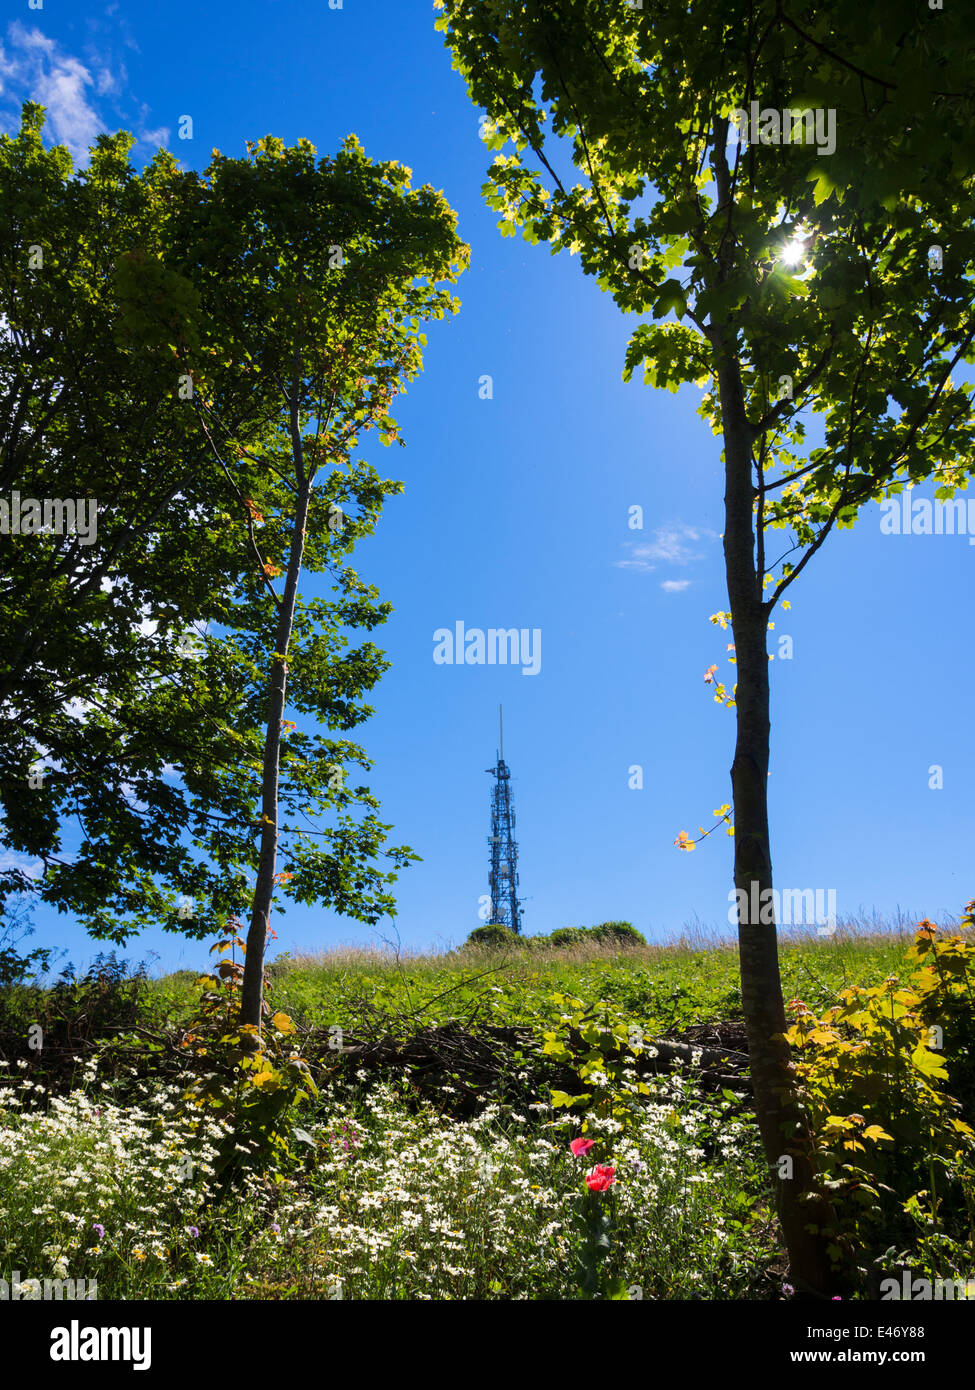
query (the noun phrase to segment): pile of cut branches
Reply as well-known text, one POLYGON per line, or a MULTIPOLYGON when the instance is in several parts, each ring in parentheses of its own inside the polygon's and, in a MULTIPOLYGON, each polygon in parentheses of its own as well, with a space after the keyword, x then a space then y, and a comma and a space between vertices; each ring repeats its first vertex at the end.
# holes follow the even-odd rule
MULTIPOLYGON (((475 1114, 490 1102, 501 1100, 525 1103, 544 1094, 546 1088, 578 1090, 578 1076, 570 1067, 543 1054, 538 1034, 530 1026, 469 1026, 457 1020, 411 1027, 408 1017, 377 1016, 371 1029, 365 1019, 359 1019, 356 1034, 312 1029, 302 1038, 302 1052, 313 1068, 334 1074, 361 1071, 406 1077, 417 1097, 431 1100, 463 1118, 475 1114)), ((632 1060, 639 1077, 667 1075, 676 1068, 686 1069, 704 1091, 728 1089, 747 1096, 751 1089, 747 1053, 724 1045, 706 1045, 695 1038, 646 1038, 643 1051, 632 1060)), ((574 1048, 584 1053, 587 1045, 575 1030, 568 1035, 574 1048)))

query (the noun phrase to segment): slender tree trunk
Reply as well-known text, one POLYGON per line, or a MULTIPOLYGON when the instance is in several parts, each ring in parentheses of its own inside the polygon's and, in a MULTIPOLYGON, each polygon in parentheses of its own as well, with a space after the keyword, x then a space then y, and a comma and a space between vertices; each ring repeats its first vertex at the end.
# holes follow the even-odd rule
POLYGON ((303 558, 308 511, 314 476, 303 477, 298 458, 300 482, 284 592, 282 597, 269 682, 269 702, 263 761, 261 848, 251 919, 247 938, 239 1020, 240 1024, 251 1024, 260 1029, 263 997, 264 961, 274 883, 278 837, 277 819, 280 752, 287 680, 287 656, 292 632, 298 584, 303 558))
POLYGON ((767 800, 770 735, 770 699, 767 636, 768 612, 755 559, 754 488, 752 477, 752 430, 745 413, 742 381, 731 333, 715 328, 710 335, 715 352, 725 445, 726 473, 724 549, 728 592, 735 641, 737 738, 732 769, 735 840, 734 882, 739 894, 739 942, 742 997, 757 1118, 776 1193, 776 1204, 790 1259, 790 1278, 799 1292, 826 1297, 836 1286, 821 1229, 834 1218, 829 1203, 811 1189, 814 1176, 805 1129, 796 1102, 789 1046, 774 1038, 786 1029, 771 892, 772 879, 767 800))

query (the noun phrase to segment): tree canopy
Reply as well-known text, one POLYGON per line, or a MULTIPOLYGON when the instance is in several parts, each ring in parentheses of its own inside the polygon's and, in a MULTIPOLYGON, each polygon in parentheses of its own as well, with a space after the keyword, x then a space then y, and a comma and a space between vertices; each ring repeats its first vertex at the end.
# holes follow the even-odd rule
MULTIPOLYGON (((360 433, 375 427, 386 444, 399 436, 388 405, 421 366, 421 318, 441 317, 457 305, 435 281, 454 279, 467 257, 445 199, 427 186, 414 190, 403 165, 371 163, 352 136, 334 158, 319 159, 308 140, 289 148, 268 136, 236 161, 217 154, 203 173, 185 172, 162 150, 139 176, 126 163, 132 137, 100 138, 87 171, 73 178, 66 152, 42 148, 40 111, 28 107, 20 138, 0 145, 9 238, 3 238, 8 332, 0 375, 9 412, 23 422, 4 453, 5 475, 24 497, 89 496, 99 501, 98 535, 85 547, 72 534, 7 536, 3 602, 26 647, 4 671, 3 833, 7 847, 42 860, 44 876, 32 885, 21 870, 8 870, 4 882, 77 914, 94 935, 121 941, 145 922, 204 938, 253 894, 247 876, 259 866, 270 672, 285 603, 294 604, 287 694, 293 710, 343 735, 372 712, 361 700, 388 664, 375 644, 352 639, 384 621, 390 609, 347 563, 355 542, 372 530, 386 496, 401 489, 353 453, 360 433), (301 568, 333 578, 333 598, 296 599, 301 568), (72 816, 83 831, 77 851, 62 848, 72 816), (296 534, 296 499, 305 487, 307 507, 296 534), (30 270, 29 247, 40 243, 48 253, 30 270)), ((370 766, 359 744, 301 730, 294 720, 281 744, 281 824, 294 834, 275 890, 374 922, 394 905, 387 888, 395 875, 374 865, 387 832, 368 787, 347 785, 346 765, 370 766)), ((398 867, 412 856, 406 849, 386 851, 398 867)))

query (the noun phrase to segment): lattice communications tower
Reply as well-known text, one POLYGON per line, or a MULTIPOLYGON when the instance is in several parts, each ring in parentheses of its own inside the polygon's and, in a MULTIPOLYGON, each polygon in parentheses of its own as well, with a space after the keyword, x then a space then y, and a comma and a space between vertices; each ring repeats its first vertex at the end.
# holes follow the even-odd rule
POLYGON ((521 933, 521 904, 517 895, 519 879, 517 870, 518 848, 514 833, 515 822, 510 783, 511 773, 503 758, 503 730, 502 711, 499 705, 499 742, 497 765, 486 771, 495 778, 491 804, 490 864, 489 883, 491 906, 490 921, 505 925, 517 933, 521 933))

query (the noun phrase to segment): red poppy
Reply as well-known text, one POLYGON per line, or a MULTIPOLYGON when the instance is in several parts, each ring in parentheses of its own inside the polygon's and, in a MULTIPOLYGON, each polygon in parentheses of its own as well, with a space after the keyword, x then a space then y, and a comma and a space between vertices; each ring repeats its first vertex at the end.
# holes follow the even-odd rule
POLYGON ((572 1153, 575 1157, 585 1156, 594 1145, 594 1141, 590 1139, 580 1138, 572 1140, 569 1147, 572 1153))
POLYGON ((596 1192, 606 1191, 616 1180, 614 1167, 605 1165, 597 1165, 591 1174, 587 1175, 586 1181, 591 1191, 596 1192))

